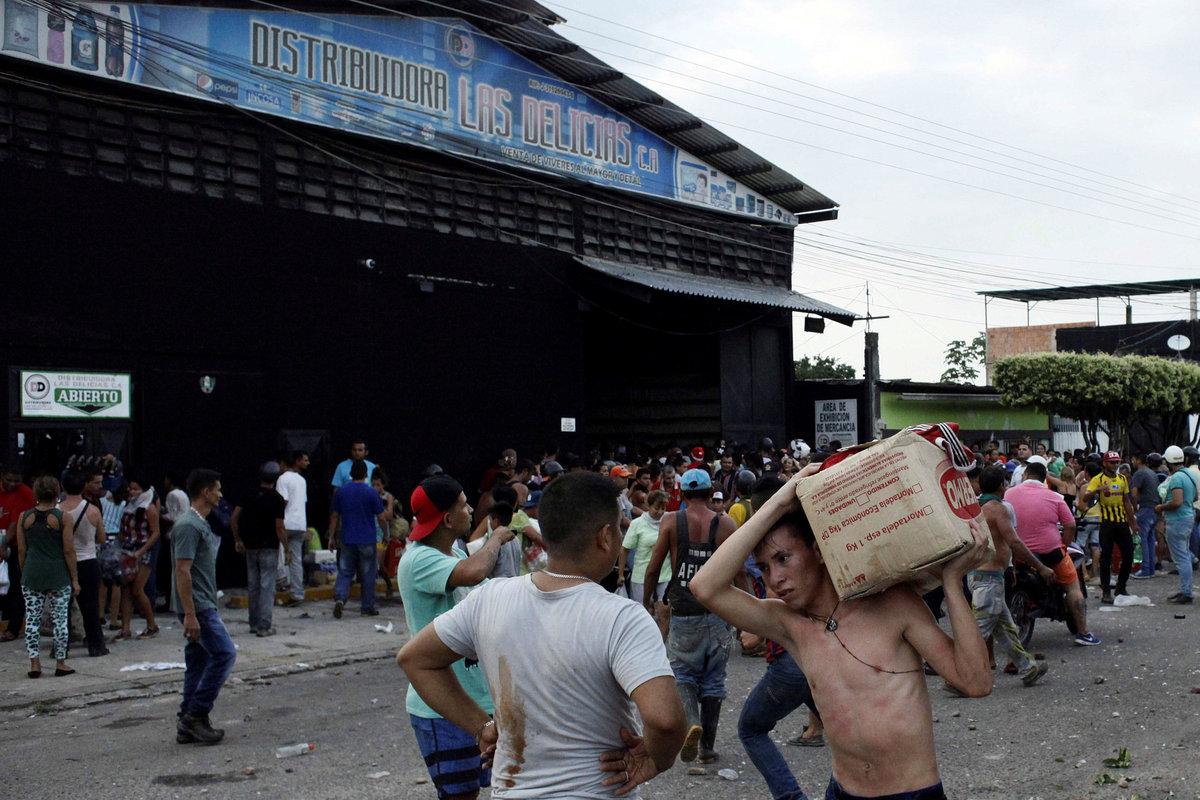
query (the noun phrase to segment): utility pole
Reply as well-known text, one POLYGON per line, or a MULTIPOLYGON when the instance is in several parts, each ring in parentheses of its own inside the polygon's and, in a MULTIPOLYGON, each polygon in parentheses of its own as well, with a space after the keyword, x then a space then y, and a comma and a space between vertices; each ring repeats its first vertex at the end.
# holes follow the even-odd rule
POLYGON ((877 421, 879 416, 878 401, 879 363, 878 333, 871 331, 870 295, 869 282, 866 283, 866 301, 867 311, 866 318, 867 330, 865 335, 864 370, 865 405, 867 425, 866 440, 871 441, 878 438, 877 421))
POLYGON ((877 421, 879 416, 878 399, 879 363, 878 332, 867 331, 865 335, 864 368, 867 426, 868 441, 878 439, 877 421))

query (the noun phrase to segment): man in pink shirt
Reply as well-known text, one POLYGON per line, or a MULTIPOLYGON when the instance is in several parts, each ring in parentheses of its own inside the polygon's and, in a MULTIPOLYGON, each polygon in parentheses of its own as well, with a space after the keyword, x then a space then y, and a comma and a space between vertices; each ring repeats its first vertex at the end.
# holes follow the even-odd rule
POLYGON ((1086 606, 1072 561, 1067 555, 1064 543, 1074 540, 1076 525, 1074 519, 1062 496, 1045 485, 1047 470, 1043 464, 1027 463, 1022 483, 1009 489, 1003 497, 1014 507, 1017 521, 1017 536, 1046 565, 1054 570, 1059 583, 1066 591, 1069 610, 1075 621, 1077 633, 1074 640, 1076 644, 1087 646, 1100 644, 1100 639, 1089 632, 1086 617, 1086 606))

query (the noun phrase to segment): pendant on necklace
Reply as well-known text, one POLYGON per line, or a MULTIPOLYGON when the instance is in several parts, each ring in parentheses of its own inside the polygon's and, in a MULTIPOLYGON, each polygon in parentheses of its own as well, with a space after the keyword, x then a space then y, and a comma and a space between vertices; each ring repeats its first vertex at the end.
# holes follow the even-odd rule
POLYGON ((838 624, 836 620, 832 616, 826 622, 825 626, 825 630, 829 632, 833 632, 837 630, 838 624))

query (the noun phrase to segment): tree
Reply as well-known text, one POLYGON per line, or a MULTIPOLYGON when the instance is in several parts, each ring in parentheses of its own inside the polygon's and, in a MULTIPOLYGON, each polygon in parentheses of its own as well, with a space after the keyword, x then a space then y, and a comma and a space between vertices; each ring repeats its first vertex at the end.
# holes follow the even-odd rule
POLYGON ((1099 450, 1097 432, 1103 430, 1109 435, 1110 444, 1119 449, 1127 449, 1130 424, 1161 420, 1162 445, 1186 440, 1186 418, 1200 403, 1200 366, 1190 362, 1146 356, 1067 353, 1041 353, 1014 356, 998 360, 994 367, 994 383, 1006 405, 1031 407, 1042 413, 1079 420, 1090 449, 1099 450))
POLYGON ((852 366, 837 361, 834 357, 826 356, 817 356, 810 360, 809 356, 805 356, 801 360, 794 362, 795 379, 799 380, 820 379, 855 379, 855 370, 852 366))
POLYGON ((977 380, 980 374, 979 367, 985 362, 987 339, 986 332, 980 332, 969 344, 963 340, 953 340, 948 346, 945 353, 945 361, 947 368, 941 375, 941 382, 968 384, 977 380))

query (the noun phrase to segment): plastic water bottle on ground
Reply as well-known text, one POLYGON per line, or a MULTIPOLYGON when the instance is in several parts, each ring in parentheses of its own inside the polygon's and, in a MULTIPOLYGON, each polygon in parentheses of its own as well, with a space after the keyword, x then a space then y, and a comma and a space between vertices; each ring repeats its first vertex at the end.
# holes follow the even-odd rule
POLYGON ((294 745, 282 746, 276 749, 276 758, 284 758, 303 755, 315 749, 315 745, 304 743, 292 744, 294 745))

